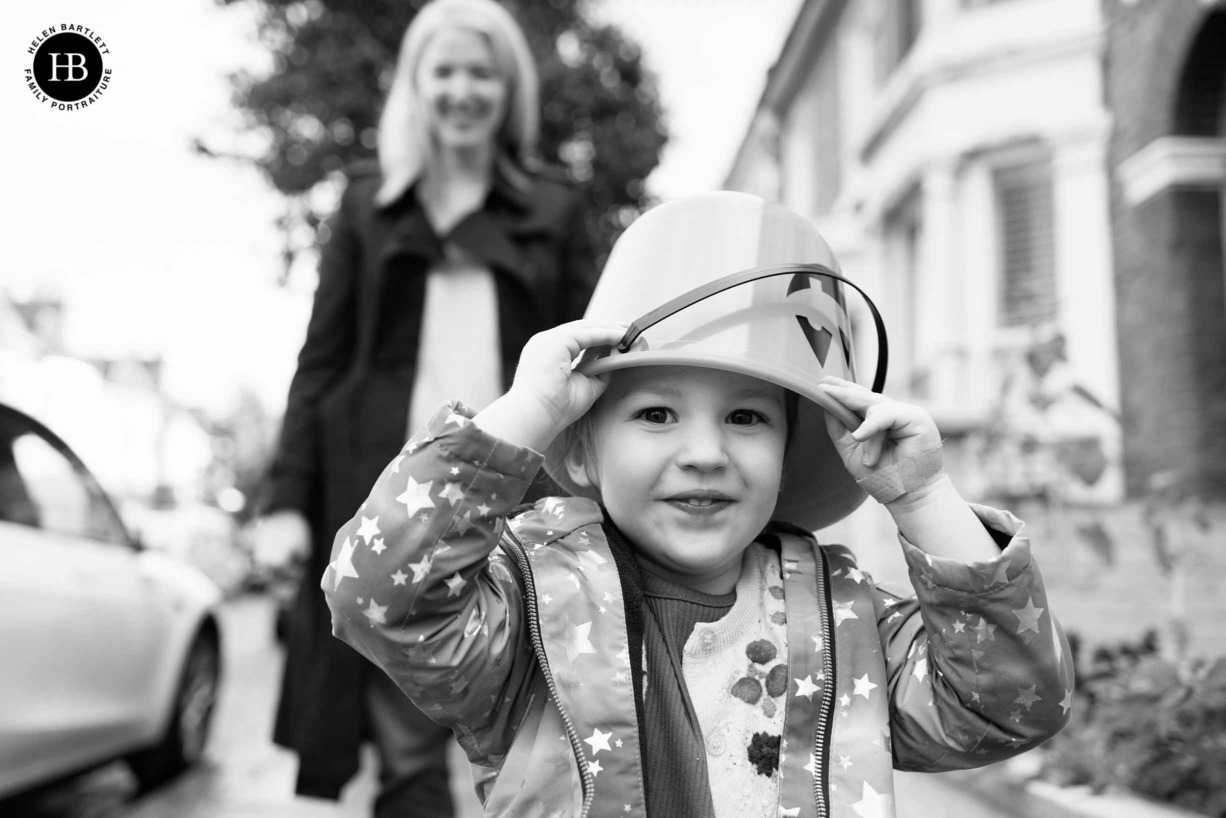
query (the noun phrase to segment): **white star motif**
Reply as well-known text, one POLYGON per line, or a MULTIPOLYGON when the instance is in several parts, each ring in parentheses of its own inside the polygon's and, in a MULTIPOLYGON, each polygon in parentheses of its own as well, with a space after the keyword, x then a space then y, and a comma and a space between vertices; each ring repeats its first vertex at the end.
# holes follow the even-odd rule
POLYGON ((915 664, 912 674, 917 680, 922 682, 926 678, 928 670, 926 658, 920 658, 915 664))
POLYGON ((593 757, 602 750, 611 750, 609 740, 612 736, 612 732, 602 733, 598 728, 594 728, 592 736, 583 741, 589 744, 592 749, 593 757))
POLYGON ((362 515, 362 521, 356 536, 362 537, 368 546, 380 532, 378 525, 378 515, 371 519, 362 515))
POLYGON ((371 546, 371 550, 377 554, 381 555, 384 550, 386 550, 386 546, 382 538, 377 538, 371 546))
POLYGON ((797 685, 796 695, 801 696, 805 696, 811 699, 812 695, 820 689, 818 686, 811 681, 811 675, 807 675, 804 679, 793 679, 797 685))
POLYGON ((395 573, 391 575, 394 585, 400 586, 404 585, 408 576, 398 569, 395 573))
POLYGON ((1072 706, 1074 689, 1071 688, 1066 691, 1066 696, 1059 702, 1064 714, 1068 714, 1072 706))
POLYGON ((427 576, 431 568, 431 561, 429 555, 423 555, 422 559, 417 563, 407 565, 414 573, 413 584, 418 584, 427 576))
POLYGON ((1032 597, 1029 597, 1027 604, 1023 609, 1011 609, 1013 614, 1019 619, 1018 634, 1028 630, 1034 630, 1037 634, 1040 630, 1039 625, 1039 619, 1045 609, 1034 606, 1032 597))
POLYGON ((455 519, 454 524, 456 531, 462 536, 470 529, 474 527, 474 525, 471 520, 471 512, 465 511, 464 515, 455 519))
POLYGON ((590 621, 580 624, 574 623, 567 615, 567 637, 564 647, 569 660, 572 664, 579 655, 590 653, 594 654, 595 650, 588 636, 592 625, 590 621))
POLYGON ((459 467, 451 467, 450 471, 449 473, 453 476, 457 476, 461 473, 459 467))
POLYGON ((399 473, 400 464, 404 460, 405 456, 402 454, 395 457, 391 465, 391 473, 399 473))
POLYGON ((847 568, 847 577, 857 583, 862 583, 865 578, 865 574, 856 567, 847 568))
POLYGON ((853 602, 850 601, 846 602, 834 602, 834 615, 836 626, 840 625, 845 621, 851 619, 858 619, 858 616, 852 609, 853 602))
POLYGON ((811 637, 814 643, 814 652, 820 652, 823 648, 823 637, 820 635, 811 637))
POLYGON ((458 596, 463 588, 466 584, 466 580, 461 577, 457 571, 453 576, 445 580, 445 584, 449 587, 448 597, 454 596, 458 596))
POLYGON ((866 699, 870 699, 870 691, 879 686, 870 681, 867 673, 861 677, 854 679, 854 688, 853 695, 860 695, 866 699))
POLYGON ((551 604, 553 600, 550 594, 546 593, 541 597, 541 601, 546 605, 551 604))
POLYGON ((483 503, 477 507, 478 515, 479 517, 483 517, 489 514, 490 510, 489 506, 483 503))
POLYGON ((863 782, 862 799, 852 805, 853 810, 862 818, 887 818, 892 812, 891 797, 887 794, 878 794, 867 782, 863 782))
POLYGON ((839 754, 839 759, 838 764, 845 770, 854 764, 848 755, 839 754))
POLYGON ((954 631, 957 633, 962 633, 965 628, 965 623, 961 621, 954 621, 953 624, 954 631))
POLYGON ((422 510, 435 507, 435 502, 428 496, 433 484, 433 480, 425 483, 419 483, 410 477, 404 492, 394 499, 406 505, 406 513, 411 516, 422 510))
POLYGON ((802 768, 812 775, 816 775, 817 771, 816 767, 817 761, 815 754, 811 752, 809 760, 807 764, 802 768))
POLYGON ((442 490, 439 494, 440 499, 445 499, 453 503, 460 501, 464 498, 464 492, 458 482, 447 482, 442 490))
POLYGON ((385 614, 388 606, 383 606, 377 605, 372 597, 367 608, 361 613, 368 618, 372 627, 376 624, 386 624, 385 614))
POLYGON ((598 760, 594 760, 589 763, 589 769, 594 779, 597 775, 604 769, 598 760))
POLYGON ((800 813, 800 807, 790 808, 785 808, 779 805, 779 814, 780 818, 798 818, 800 813))
POLYGON ((848 694, 844 693, 839 700, 841 706, 846 707, 851 703, 851 699, 848 694))
POLYGON ((994 632, 996 625, 987 623, 985 619, 981 616, 980 623, 974 629, 977 636, 977 644, 984 642, 985 640, 994 641, 994 632))
POLYGON ((1033 684, 1027 688, 1018 688, 1018 698, 1014 699, 1014 703, 1022 704, 1028 711, 1034 703, 1043 700, 1036 693, 1036 685, 1033 684))
POLYGON ((343 578, 358 578, 359 576, 353 564, 352 559, 356 546, 346 537, 336 558, 328 566, 333 572, 333 591, 337 590, 343 578))

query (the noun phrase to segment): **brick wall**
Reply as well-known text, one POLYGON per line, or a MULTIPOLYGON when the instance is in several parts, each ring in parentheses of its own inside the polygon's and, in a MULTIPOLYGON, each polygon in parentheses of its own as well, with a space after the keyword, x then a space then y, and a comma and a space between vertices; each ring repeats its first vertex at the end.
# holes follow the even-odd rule
MULTIPOLYGON (((1226 295, 1223 291, 1221 192, 1214 190, 1173 190, 1134 206, 1124 201, 1118 181, 1113 181, 1111 197, 1126 478, 1129 496, 1142 497, 1152 474, 1168 469, 1186 470, 1213 496, 1226 497, 1226 371, 1222 352, 1226 347, 1226 295)), ((1226 14, 1197 0, 1146 0, 1133 4, 1104 0, 1107 37, 1104 57, 1105 93, 1114 118, 1108 160, 1112 169, 1157 138, 1176 133, 1176 116, 1182 84, 1205 85, 1205 75, 1226 74, 1226 66, 1216 56, 1210 65, 1187 68, 1189 53, 1212 15, 1226 14)), ((1214 31, 1223 19, 1213 18, 1214 31)))

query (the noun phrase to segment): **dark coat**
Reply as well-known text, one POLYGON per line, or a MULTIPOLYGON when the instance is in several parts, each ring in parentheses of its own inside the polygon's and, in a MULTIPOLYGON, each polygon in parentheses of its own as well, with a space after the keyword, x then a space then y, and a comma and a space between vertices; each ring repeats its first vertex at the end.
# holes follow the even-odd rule
POLYGON ((363 702, 366 674, 381 672, 331 635, 330 616, 317 581, 326 568, 334 532, 355 513, 383 468, 403 445, 416 368, 427 272, 443 256, 444 238, 482 262, 494 273, 498 305, 502 368, 508 385, 523 344, 536 332, 582 316, 597 276, 594 254, 587 238, 581 195, 572 187, 551 177, 533 176, 527 191, 498 178, 482 209, 465 218, 445 237, 435 235, 412 190, 385 208, 373 203, 381 179, 376 171, 354 171, 321 251, 318 286, 305 340, 291 384, 277 453, 271 469, 266 512, 293 508, 311 522, 313 544, 293 614, 274 741, 299 753, 298 793, 333 798, 358 769, 360 747, 365 735, 363 702))

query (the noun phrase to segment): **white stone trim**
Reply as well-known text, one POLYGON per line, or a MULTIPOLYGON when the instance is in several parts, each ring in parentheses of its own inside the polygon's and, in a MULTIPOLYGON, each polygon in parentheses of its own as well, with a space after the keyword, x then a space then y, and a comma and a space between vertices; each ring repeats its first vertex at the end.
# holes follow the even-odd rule
POLYGON ((1226 186, 1226 139, 1214 137, 1165 136, 1156 139, 1120 163, 1116 170, 1116 175, 1122 186, 1124 198, 1128 204, 1135 206, 1174 187, 1213 187, 1226 186))

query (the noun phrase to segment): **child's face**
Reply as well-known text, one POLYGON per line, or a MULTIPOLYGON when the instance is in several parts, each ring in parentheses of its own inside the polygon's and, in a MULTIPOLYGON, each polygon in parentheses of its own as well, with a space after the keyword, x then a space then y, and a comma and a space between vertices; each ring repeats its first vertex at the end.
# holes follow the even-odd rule
POLYGON ((634 543, 639 557, 652 572, 709 593, 731 592, 739 575, 742 553, 771 518, 780 488, 786 440, 785 389, 745 375, 698 367, 646 366, 616 371, 606 391, 592 409, 592 463, 583 463, 583 454, 573 453, 567 463, 569 476, 581 486, 597 488, 612 519, 634 543))

